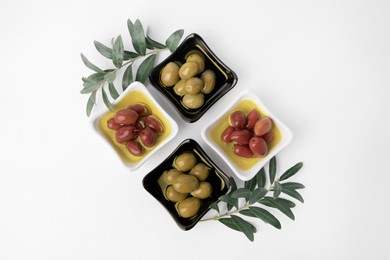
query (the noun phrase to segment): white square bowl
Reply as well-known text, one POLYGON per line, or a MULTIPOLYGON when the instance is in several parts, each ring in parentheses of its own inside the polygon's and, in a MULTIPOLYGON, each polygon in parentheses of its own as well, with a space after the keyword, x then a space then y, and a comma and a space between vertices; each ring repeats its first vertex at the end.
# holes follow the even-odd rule
POLYGON ((171 140, 178 134, 178 125, 172 118, 158 103, 153 97, 142 83, 138 82, 133 82, 113 103, 114 110, 118 111, 125 108, 134 103, 145 103, 151 110, 152 114, 158 116, 161 122, 163 123, 165 130, 163 134, 157 138, 156 145, 150 148, 145 148, 145 154, 140 157, 132 156, 127 150, 124 144, 117 143, 115 139, 115 130, 108 129, 106 126, 108 119, 114 116, 115 112, 110 111, 106 108, 94 115, 91 120, 91 124, 95 131, 106 140, 118 155, 122 161, 131 171, 135 171, 137 169, 148 159, 171 140))
POLYGON ((246 181, 254 177, 259 170, 274 156, 284 148, 291 142, 293 136, 291 131, 275 116, 271 113, 259 98, 253 92, 246 90, 239 95, 215 120, 203 128, 201 134, 204 140, 230 167, 239 179, 246 181), (267 116, 271 118, 274 124, 273 131, 275 131, 277 136, 271 145, 267 155, 262 158, 243 158, 236 155, 232 152, 233 143, 226 144, 220 139, 223 132, 229 124, 229 114, 238 109, 238 107, 246 114, 255 107, 260 112, 261 116, 267 116))

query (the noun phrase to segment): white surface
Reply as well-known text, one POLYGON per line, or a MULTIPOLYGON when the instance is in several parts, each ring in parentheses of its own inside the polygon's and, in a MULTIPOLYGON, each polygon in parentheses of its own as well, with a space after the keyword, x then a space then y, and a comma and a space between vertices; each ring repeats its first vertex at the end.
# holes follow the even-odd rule
POLYGON ((0 127, 0 259, 95 259, 179 259, 184 253, 190 260, 205 256, 209 259, 389 259, 390 237, 389 169, 390 119, 390 2, 386 1, 197 1, 192 4, 177 1, 0 1, 0 70, 2 75, 0 108, 3 115, 0 127), (182 232, 167 213, 142 187, 141 179, 184 139, 190 136, 200 141, 200 129, 244 89, 252 89, 294 133, 294 140, 278 157, 279 169, 285 169, 299 161, 304 161, 304 169, 293 179, 307 186, 303 193, 305 204, 298 204, 294 211, 296 218, 294 222, 279 214, 283 226, 281 231, 255 220, 259 230, 252 244, 241 234, 214 222, 201 223, 189 232, 182 232), (113 66, 98 54, 93 45, 95 39, 108 44, 112 37, 122 34, 128 49, 130 45, 126 25, 127 18, 140 18, 143 23, 150 26, 150 34, 161 41, 178 28, 185 28, 185 35, 195 32, 201 35, 216 54, 238 74, 239 81, 236 87, 212 107, 204 118, 191 125, 184 123, 165 99, 156 92, 151 92, 165 109, 177 119, 180 130, 178 136, 135 173, 129 173, 115 153, 91 129, 84 112, 87 97, 79 94, 82 85, 81 78, 91 72, 82 65, 79 53, 83 52, 90 60, 103 67, 113 66))
POLYGON ((226 163, 237 177, 243 181, 247 181, 253 178, 259 171, 263 166, 267 164, 269 160, 276 155, 286 147, 291 141, 293 137, 291 130, 274 115, 268 108, 257 96, 253 91, 243 90, 234 101, 229 104, 226 108, 203 128, 201 132, 202 139, 204 140, 206 144, 210 146, 226 163), (247 170, 243 170, 235 163, 229 160, 229 155, 224 151, 220 145, 213 140, 211 136, 211 132, 220 121, 221 123, 221 118, 230 113, 235 106, 244 100, 250 100, 268 116, 271 118, 274 124, 280 132, 282 137, 280 141, 273 149, 269 150, 266 156, 251 168, 247 170))

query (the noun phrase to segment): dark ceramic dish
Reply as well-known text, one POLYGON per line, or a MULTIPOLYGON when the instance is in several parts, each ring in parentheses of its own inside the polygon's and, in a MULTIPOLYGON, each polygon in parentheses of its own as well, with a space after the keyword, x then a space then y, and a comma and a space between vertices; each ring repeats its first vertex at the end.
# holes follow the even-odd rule
POLYGON ((181 143, 169 157, 153 170, 144 177, 143 181, 143 185, 145 189, 163 205, 173 218, 181 229, 185 230, 189 230, 195 226, 198 222, 209 210, 209 206, 213 203, 217 201, 219 197, 230 192, 231 186, 231 179, 218 168, 211 160, 196 141, 190 139, 186 139, 181 143), (211 196, 206 199, 202 200, 202 204, 197 214, 190 218, 184 218, 180 217, 175 207, 175 203, 169 201, 164 197, 163 192, 158 181, 163 173, 173 168, 172 164, 176 156, 187 151, 193 152, 197 158, 197 161, 207 164, 211 167, 210 173, 205 181, 209 182, 212 185, 213 189, 211 196))
POLYGON ((183 119, 187 122, 191 123, 196 121, 219 99, 235 86, 237 82, 237 75, 218 58, 211 50, 200 36, 196 34, 190 34, 178 47, 175 51, 162 62, 154 68, 149 76, 149 79, 153 86, 167 98, 173 105, 183 119), (203 106, 197 109, 186 109, 181 102, 181 97, 174 93, 173 87, 166 87, 161 83, 160 76, 162 70, 168 63, 177 61, 183 63, 184 63, 186 54, 193 50, 199 50, 205 55, 205 70, 210 69, 214 71, 216 75, 216 83, 214 89, 211 93, 205 95, 205 102, 203 106))

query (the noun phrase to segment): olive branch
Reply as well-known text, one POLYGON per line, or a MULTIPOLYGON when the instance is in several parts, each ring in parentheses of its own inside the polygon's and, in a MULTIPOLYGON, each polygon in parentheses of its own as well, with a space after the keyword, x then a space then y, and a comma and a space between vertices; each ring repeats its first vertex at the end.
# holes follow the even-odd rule
POLYGON ((80 94, 90 94, 89 98, 87 102, 86 111, 87 116, 90 116, 92 110, 96 103, 96 96, 98 91, 101 90, 102 98, 104 103, 109 110, 113 111, 113 107, 111 102, 104 87, 108 86, 109 93, 112 99, 117 99, 119 94, 114 84, 118 71, 124 69, 121 86, 123 91, 134 81, 133 70, 133 65, 136 60, 143 59, 138 68, 135 74, 135 81, 144 82, 147 78, 154 66, 157 54, 163 51, 168 50, 172 52, 176 49, 185 31, 180 29, 171 34, 163 44, 152 39, 144 30, 141 22, 137 19, 134 23, 128 18, 127 23, 128 30, 131 38, 134 51, 125 50, 121 35, 116 38, 112 38, 111 43, 111 48, 95 40, 94 43, 95 47, 100 54, 112 61, 115 68, 106 69, 102 69, 92 63, 81 53, 81 58, 86 67, 96 72, 86 77, 82 77, 83 87, 80 94), (147 52, 148 49, 152 51, 147 52))
POLYGON ((264 205, 272 210, 276 209, 294 221, 295 217, 291 209, 297 205, 292 201, 279 196, 283 193, 303 203, 304 199, 297 190, 305 188, 302 184, 295 182, 286 182, 286 180, 295 175, 303 166, 302 161, 296 164, 287 170, 278 178, 276 178, 277 166, 276 158, 274 156, 269 163, 269 171, 268 178, 270 184, 268 188, 265 187, 267 177, 264 167, 250 180, 245 182, 243 187, 238 189, 234 182, 230 193, 219 198, 219 201, 226 204, 227 211, 222 213, 217 202, 210 205, 210 207, 219 213, 215 216, 210 218, 199 220, 204 221, 217 220, 226 226, 236 231, 243 232, 250 241, 254 241, 254 235, 257 231, 255 226, 243 218, 237 215, 240 214, 249 217, 257 218, 273 226, 278 229, 281 229, 281 222, 272 214, 268 210, 264 209, 264 205), (244 201, 243 205, 239 206, 240 198, 244 201), (271 192, 273 196, 265 196, 271 192))

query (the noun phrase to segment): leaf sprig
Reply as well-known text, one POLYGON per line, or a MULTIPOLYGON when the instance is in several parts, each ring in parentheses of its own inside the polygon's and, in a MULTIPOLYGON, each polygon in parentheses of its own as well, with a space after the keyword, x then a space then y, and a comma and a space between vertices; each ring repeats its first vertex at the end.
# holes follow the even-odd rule
POLYGON ((270 184, 268 188, 265 187, 267 177, 264 167, 250 180, 245 182, 243 188, 237 188, 234 184, 230 193, 219 198, 220 202, 226 204, 227 212, 221 213, 218 203, 214 203, 209 207, 219 212, 216 216, 206 219, 202 219, 201 221, 217 220, 226 226, 232 229, 243 233, 250 241, 254 241, 254 235, 257 231, 255 226, 252 223, 237 215, 240 214, 246 217, 250 217, 259 219, 273 226, 278 229, 281 229, 281 223, 270 211, 276 209, 294 221, 295 217, 291 209, 295 207, 295 202, 279 197, 283 193, 303 203, 303 198, 297 190, 305 188, 302 184, 295 182, 286 182, 286 180, 295 175, 303 166, 302 161, 285 171, 278 179, 276 175, 277 169, 276 157, 273 157, 269 163, 268 177, 270 184), (243 205, 239 206, 240 199, 244 201, 243 205), (264 206, 270 208, 265 210, 264 206), (272 196, 267 194, 272 193, 272 196))
POLYGON ((130 34, 134 51, 125 50, 121 35, 111 40, 111 48, 97 41, 94 41, 94 46, 101 55, 108 59, 112 60, 113 64, 116 68, 102 69, 92 63, 81 53, 81 58, 86 67, 94 71, 91 75, 82 78, 83 83, 83 87, 80 94, 89 94, 90 96, 87 102, 86 111, 87 116, 90 116, 92 110, 96 103, 96 95, 100 88, 103 101, 107 108, 113 111, 113 107, 109 97, 104 87, 108 85, 108 90, 110 95, 113 100, 117 99, 119 95, 114 84, 119 70, 124 69, 121 86, 123 91, 134 81, 133 70, 133 65, 136 60, 143 59, 136 71, 135 77, 135 81, 144 82, 153 68, 158 53, 164 51, 168 50, 172 52, 176 49, 184 33, 182 29, 177 30, 168 37, 164 44, 158 42, 152 39, 149 35, 145 34, 142 24, 138 19, 134 23, 128 18, 127 24, 129 33, 130 34))

